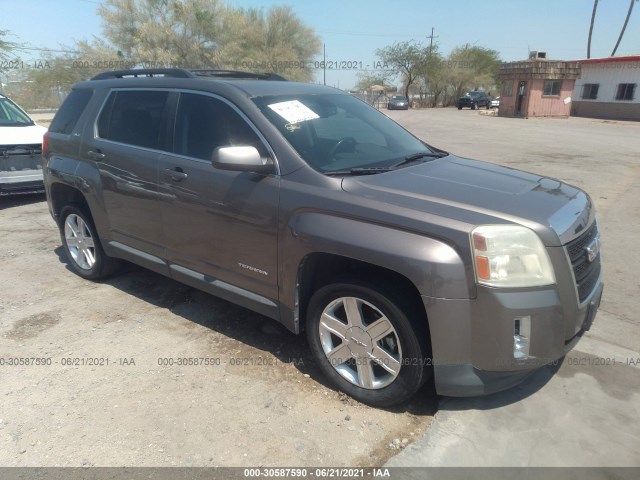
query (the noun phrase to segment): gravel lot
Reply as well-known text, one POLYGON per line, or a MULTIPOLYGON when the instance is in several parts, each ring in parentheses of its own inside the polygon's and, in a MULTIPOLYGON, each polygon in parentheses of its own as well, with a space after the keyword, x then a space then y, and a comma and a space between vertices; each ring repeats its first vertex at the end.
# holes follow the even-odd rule
MULTIPOLYGON (((327 387, 306 352, 305 342, 268 319, 145 270, 134 268, 104 283, 88 283, 67 269, 58 233, 41 195, 0 198, 0 359, 23 357, 43 359, 51 365, 0 366, 0 466, 166 466, 379 465, 399 450, 389 446, 396 439, 406 445, 425 432, 437 403, 427 385, 410 404, 395 410, 371 409, 327 387), (176 359, 206 357, 213 366, 175 365, 176 359), (174 359, 174 365, 161 365, 164 359, 174 359)), ((640 263, 633 241, 640 233, 640 125, 581 119, 555 120, 515 120, 483 116, 474 111, 444 110, 389 112, 390 116, 432 144, 461 155, 500 163, 568 181, 589 191, 598 207, 603 228, 605 291, 601 312, 590 334, 634 350, 640 343, 640 322, 636 316, 640 263)))

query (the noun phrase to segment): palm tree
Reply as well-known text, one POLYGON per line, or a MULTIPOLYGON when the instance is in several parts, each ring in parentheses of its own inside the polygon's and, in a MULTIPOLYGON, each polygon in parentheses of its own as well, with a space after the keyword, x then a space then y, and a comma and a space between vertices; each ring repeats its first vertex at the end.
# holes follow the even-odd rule
POLYGON ((588 38, 587 53, 587 59, 589 59, 591 55, 591 47, 592 35, 597 8, 599 0, 594 0, 594 4, 592 13, 590 26, 588 38))
MULTIPOLYGON (((634 0, 630 0, 630 4, 628 12, 617 42, 610 56, 614 56, 616 52, 621 41, 625 31, 634 6, 634 0)), ((639 0, 635 0, 636 3, 639 0)))

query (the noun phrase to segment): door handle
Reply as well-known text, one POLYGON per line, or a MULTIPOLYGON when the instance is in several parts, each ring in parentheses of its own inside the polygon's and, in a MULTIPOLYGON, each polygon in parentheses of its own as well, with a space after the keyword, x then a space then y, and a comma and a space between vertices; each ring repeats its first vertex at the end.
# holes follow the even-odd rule
POLYGON ((87 152, 89 157, 95 160, 100 160, 105 158, 105 154, 104 154, 98 150, 99 151, 95 151, 91 150, 87 152))
POLYGON ((181 168, 180 167, 176 167, 172 169, 168 168, 164 169, 164 173, 172 179, 172 181, 177 182, 181 181, 187 178, 188 177, 187 173, 183 172, 181 168))

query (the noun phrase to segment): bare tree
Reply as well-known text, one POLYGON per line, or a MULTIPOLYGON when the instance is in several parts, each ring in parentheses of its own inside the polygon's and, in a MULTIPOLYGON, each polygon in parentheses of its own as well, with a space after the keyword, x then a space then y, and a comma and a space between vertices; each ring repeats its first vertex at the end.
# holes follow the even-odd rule
POLYGON ((591 19, 588 38, 587 51, 587 59, 589 59, 591 55, 591 48, 592 36, 594 25, 595 18, 599 0, 594 0, 594 4, 591 19))
POLYGON ((621 31, 616 44, 610 56, 614 56, 619 46, 624 34, 630 18, 634 5, 634 3, 638 1, 639 0, 630 0, 630 3, 627 15, 621 31))

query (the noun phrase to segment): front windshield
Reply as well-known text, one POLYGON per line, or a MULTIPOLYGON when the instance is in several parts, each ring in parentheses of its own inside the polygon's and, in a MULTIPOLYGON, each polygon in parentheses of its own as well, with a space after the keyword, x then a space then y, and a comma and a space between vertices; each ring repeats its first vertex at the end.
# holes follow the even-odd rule
POLYGON ((28 115, 21 110, 18 106, 8 99, 3 97, 4 98, 0 98, 0 127, 5 126, 30 126, 34 124, 28 115))
POLYGON ((467 96, 474 97, 480 96, 482 94, 479 92, 469 92, 468 91, 467 96))
POLYGON ((410 156, 421 153, 434 153, 430 148, 386 116, 355 97, 343 94, 306 94, 256 97, 253 100, 265 116, 269 119, 309 165, 324 173, 343 171, 358 168, 390 167, 410 156))

